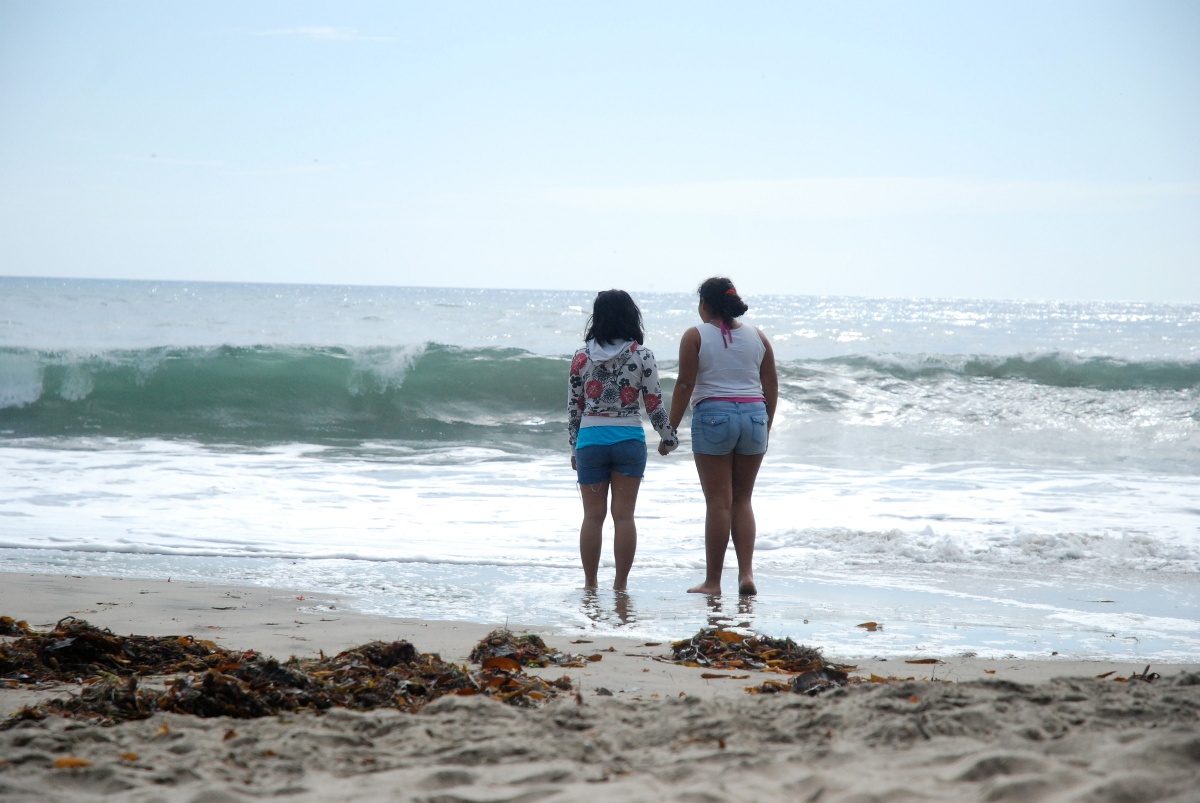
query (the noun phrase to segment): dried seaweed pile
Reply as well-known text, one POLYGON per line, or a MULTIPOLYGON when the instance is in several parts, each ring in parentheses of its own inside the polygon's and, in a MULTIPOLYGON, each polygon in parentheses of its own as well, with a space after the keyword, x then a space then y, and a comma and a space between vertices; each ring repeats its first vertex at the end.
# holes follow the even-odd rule
POLYGON ((827 663, 818 649, 796 644, 791 638, 779 639, 761 635, 747 635, 717 627, 703 628, 690 638, 672 643, 673 661, 682 665, 727 670, 748 670, 768 671, 795 675, 788 684, 771 680, 746 690, 752 693, 769 693, 787 691, 812 695, 833 688, 846 685, 850 682, 849 674, 855 667, 827 663))
POLYGON ((84 680, 84 691, 65 700, 49 700, 18 712, 0 727, 10 727, 18 721, 58 715, 109 724, 148 717, 159 711, 215 717, 251 718, 304 710, 325 710, 336 706, 361 711, 384 707, 412 712, 444 694, 484 694, 517 706, 532 706, 572 687, 567 676, 553 682, 523 673, 519 665, 485 665, 475 671, 441 660, 438 655, 420 653, 410 642, 374 642, 320 659, 292 659, 283 663, 253 651, 235 653, 189 637, 118 636, 71 618, 48 633, 32 633, 0 648, 0 675, 23 682, 84 680), (179 674, 164 690, 139 687, 137 676, 179 674))
POLYGON ((582 667, 586 665, 585 660, 579 656, 561 652, 548 648, 542 639, 534 634, 518 636, 505 629, 498 629, 491 632, 478 643, 469 656, 471 661, 486 666, 508 666, 509 660, 518 666, 537 667, 559 666, 566 667, 582 667))
POLYGON ((226 653, 210 641, 196 640, 189 636, 178 637, 118 636, 73 617, 68 617, 59 621, 52 631, 35 632, 26 625, 15 642, 0 645, 0 677, 26 683, 49 681, 69 682, 110 673, 125 677, 208 670, 226 653))

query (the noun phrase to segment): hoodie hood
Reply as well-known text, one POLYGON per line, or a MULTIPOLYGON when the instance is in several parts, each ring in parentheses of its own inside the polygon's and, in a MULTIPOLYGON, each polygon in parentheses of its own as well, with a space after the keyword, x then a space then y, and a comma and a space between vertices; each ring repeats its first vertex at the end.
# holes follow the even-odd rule
POLYGON ((626 340, 610 344, 599 343, 595 339, 587 341, 586 351, 590 359, 596 363, 601 363, 606 362, 622 354, 634 341, 626 340))

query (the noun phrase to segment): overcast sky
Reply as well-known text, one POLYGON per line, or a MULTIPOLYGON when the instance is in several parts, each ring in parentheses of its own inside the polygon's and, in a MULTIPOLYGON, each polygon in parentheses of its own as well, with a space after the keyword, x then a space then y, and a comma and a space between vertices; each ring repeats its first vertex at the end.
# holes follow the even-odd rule
POLYGON ((1200 1, 963 2, 352 2, 69 2, 0 0, 0 275, 571 289, 691 290, 708 274, 729 274, 746 293, 1200 301, 1200 1))

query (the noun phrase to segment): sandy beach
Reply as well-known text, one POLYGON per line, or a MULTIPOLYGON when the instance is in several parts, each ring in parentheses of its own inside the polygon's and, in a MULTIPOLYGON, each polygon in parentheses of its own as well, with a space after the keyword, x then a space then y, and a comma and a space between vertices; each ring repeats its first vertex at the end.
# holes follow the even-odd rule
MULTIPOLYGON (((162 714, 109 727, 53 717, 0 731, 0 797, 9 800, 231 801, 283 796, 290 800, 506 801, 510 800, 737 801, 800 800, 1200 800, 1200 664, 1152 666, 1153 682, 1139 679, 1147 667, 1100 662, 1018 661, 975 655, 917 664, 902 660, 839 662, 855 664, 852 684, 813 696, 790 693, 751 695, 745 689, 781 676, 753 671, 712 671, 670 663, 670 644, 538 632, 553 649, 593 657, 580 667, 525 670, 552 679, 569 676, 573 691, 530 710, 483 697, 442 696, 416 713, 338 710, 243 719, 162 714)), ((281 589, 71 576, 0 574, 0 612, 44 631, 69 615, 122 635, 192 635, 231 650, 252 650, 279 658, 329 655, 373 641, 408 640, 420 651, 463 665, 479 640, 503 623, 464 623, 371 617, 356 613, 341 599, 281 589)), ((0 689, 0 707, 6 716, 28 704, 76 691, 76 684, 31 687, 7 681, 0 689)))

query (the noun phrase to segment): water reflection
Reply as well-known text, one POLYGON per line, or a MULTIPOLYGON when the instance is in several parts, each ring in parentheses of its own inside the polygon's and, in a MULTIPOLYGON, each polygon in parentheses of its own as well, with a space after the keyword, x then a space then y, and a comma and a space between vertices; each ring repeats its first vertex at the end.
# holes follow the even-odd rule
POLYGON ((605 604, 599 592, 592 590, 583 591, 581 602, 581 610, 589 619, 598 624, 618 627, 636 624, 637 617, 632 598, 628 592, 622 591, 613 591, 611 606, 605 604))
POLYGON ((708 623, 710 627, 727 628, 737 628, 750 629, 753 623, 753 609, 755 597, 751 596, 738 596, 736 604, 730 604, 719 595, 706 596, 706 601, 709 608, 708 623))

